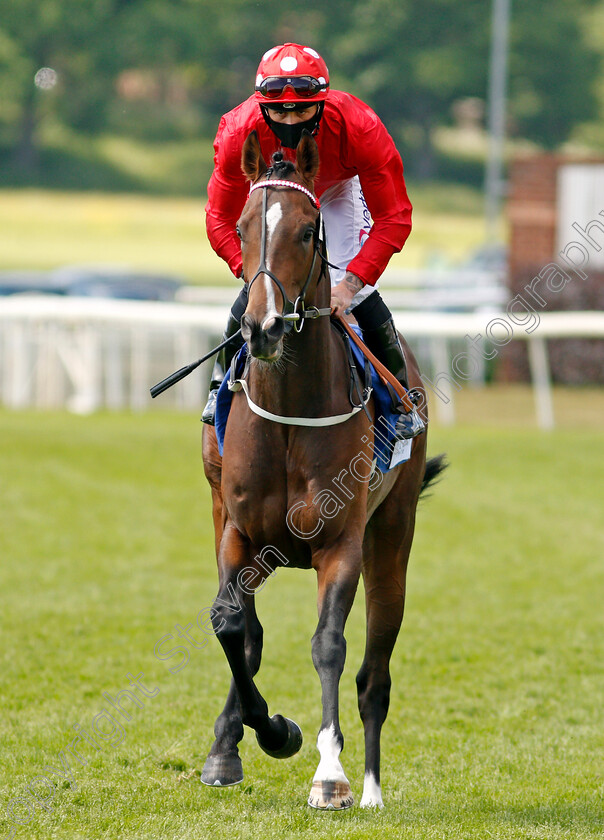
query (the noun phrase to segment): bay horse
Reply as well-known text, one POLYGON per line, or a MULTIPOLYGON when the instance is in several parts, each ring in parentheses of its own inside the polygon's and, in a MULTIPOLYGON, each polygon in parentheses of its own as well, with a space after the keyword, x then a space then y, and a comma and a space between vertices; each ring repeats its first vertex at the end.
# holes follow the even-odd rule
MULTIPOLYGON (((213 426, 203 427, 203 461, 212 494, 219 587, 211 612, 212 625, 231 667, 232 679, 226 703, 214 726, 215 739, 203 768, 202 782, 218 786, 236 784, 244 778, 238 747, 246 725, 254 729, 260 746, 271 756, 282 758, 295 754, 303 743, 299 726, 280 715, 272 716, 253 679, 260 667, 263 632, 255 610, 254 592, 279 565, 316 570, 318 585, 318 624, 312 639, 312 657, 322 687, 322 718, 317 741, 320 758, 308 801, 314 808, 340 810, 353 805, 353 796, 339 757, 344 743, 339 721, 339 682, 347 653, 343 629, 362 573, 366 600, 366 651, 357 679, 358 705, 365 735, 365 775, 361 807, 381 807, 380 768, 380 733, 388 711, 390 688, 389 662, 403 616, 406 574, 420 492, 443 468, 440 457, 426 463, 426 433, 413 440, 411 458, 383 475, 379 485, 370 479, 365 441, 373 442, 373 398, 368 399, 367 412, 351 408, 348 385, 351 373, 343 339, 330 323, 330 281, 322 256, 320 213, 312 188, 319 165, 318 146, 307 132, 296 149, 296 164, 275 155, 271 167, 265 163, 254 131, 242 149, 242 168, 252 188, 237 227, 242 244, 244 276, 250 280, 248 304, 240 324, 251 356, 243 388, 233 394, 221 458, 213 426)), ((410 386, 423 392, 418 365, 404 341, 410 386)))

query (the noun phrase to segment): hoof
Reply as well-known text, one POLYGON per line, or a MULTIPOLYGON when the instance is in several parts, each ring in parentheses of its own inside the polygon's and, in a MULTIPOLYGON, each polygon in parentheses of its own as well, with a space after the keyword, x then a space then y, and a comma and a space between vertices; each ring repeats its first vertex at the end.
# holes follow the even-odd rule
POLYGON ((274 721, 284 721, 287 727, 287 739, 284 745, 278 749, 271 749, 266 747, 261 741, 257 732, 256 737, 259 744, 263 751, 272 757, 281 759, 290 757, 298 752, 302 746, 303 740, 302 732, 300 728, 295 722, 280 715, 276 715, 271 719, 274 721))
POLYGON ((206 785, 220 787, 234 785, 240 783, 243 779, 243 772, 241 760, 237 752, 215 755, 209 755, 206 760, 201 777, 201 782, 206 785))
POLYGON ((349 808, 353 805, 354 801, 350 786, 347 782, 314 781, 312 785, 311 792, 308 799, 308 803, 311 807, 321 810, 343 810, 349 808))

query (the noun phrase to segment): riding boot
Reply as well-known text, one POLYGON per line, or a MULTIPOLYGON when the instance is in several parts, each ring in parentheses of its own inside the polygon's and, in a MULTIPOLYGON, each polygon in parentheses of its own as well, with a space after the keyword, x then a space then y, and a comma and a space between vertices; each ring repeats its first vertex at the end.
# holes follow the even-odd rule
MULTIPOLYGON (((406 361, 391 314, 377 290, 352 310, 362 331, 365 344, 405 388, 409 390, 406 361), (380 323, 381 318, 387 314, 387 319, 380 323)), ((395 425, 398 440, 414 438, 425 430, 425 425, 415 407, 408 413, 400 401, 395 409, 401 413, 395 425)))
MULTIPOLYGON (((201 418, 201 422, 214 426, 215 420, 216 402, 218 391, 231 364, 232 360, 244 343, 244 339, 240 335, 219 351, 212 372, 208 399, 201 418)), ((236 333, 240 327, 240 321, 247 304, 247 286, 245 285, 230 312, 226 328, 221 341, 223 341, 236 333)))

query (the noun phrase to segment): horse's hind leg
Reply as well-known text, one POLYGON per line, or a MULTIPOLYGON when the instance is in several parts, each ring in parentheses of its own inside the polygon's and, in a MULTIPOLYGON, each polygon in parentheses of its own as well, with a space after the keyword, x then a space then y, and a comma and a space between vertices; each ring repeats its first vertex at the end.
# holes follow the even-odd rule
POLYGON ((364 541, 363 574, 366 596, 367 635, 364 660, 356 678, 359 710, 365 732, 365 766, 364 787, 360 807, 383 807, 380 781, 380 739, 382 726, 388 713, 391 681, 389 667, 390 658, 403 619, 407 562, 413 536, 414 521, 401 522, 401 508, 393 508, 394 520, 389 519, 388 504, 385 509, 376 511, 368 527, 364 541))
MULTIPOLYGON (((240 783, 243 778, 243 770, 237 744, 242 740, 244 733, 241 706, 233 678, 225 705, 214 726, 215 740, 206 759, 201 779, 204 784, 215 786, 226 786, 240 783)), ((262 651, 263 631, 255 610, 254 596, 248 595, 246 599, 247 605, 245 631, 245 654, 247 665, 252 676, 259 670, 262 651)))

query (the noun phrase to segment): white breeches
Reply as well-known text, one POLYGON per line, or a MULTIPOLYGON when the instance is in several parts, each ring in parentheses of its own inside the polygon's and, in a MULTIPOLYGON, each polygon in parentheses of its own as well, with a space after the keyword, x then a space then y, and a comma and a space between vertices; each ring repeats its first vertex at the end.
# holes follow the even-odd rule
MULTIPOLYGON (((359 251, 372 226, 371 218, 358 177, 354 177, 329 188, 321 195, 320 199, 325 228, 329 261, 339 267, 339 271, 330 267, 331 284, 332 288, 343 279, 347 266, 359 251)), ((350 309, 354 307, 374 291, 375 286, 365 286, 354 296, 350 309)))

